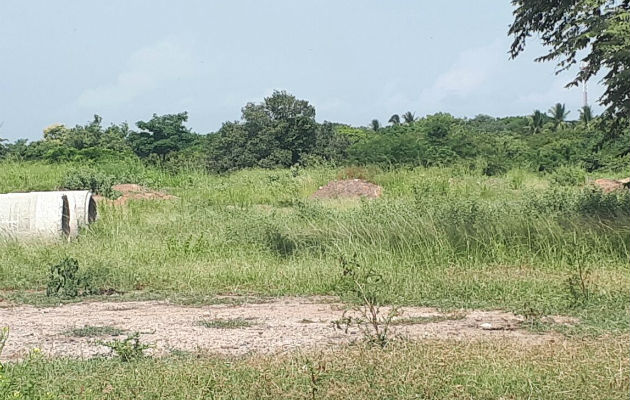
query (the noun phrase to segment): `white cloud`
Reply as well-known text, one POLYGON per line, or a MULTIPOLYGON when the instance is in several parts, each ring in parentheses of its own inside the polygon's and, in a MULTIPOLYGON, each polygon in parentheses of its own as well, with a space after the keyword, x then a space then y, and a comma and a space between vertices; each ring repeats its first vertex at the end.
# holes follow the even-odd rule
POLYGON ((484 85, 492 76, 494 72, 496 72, 505 56, 505 50, 501 41, 497 40, 489 45, 466 50, 460 53, 456 61, 452 64, 450 68, 437 77, 432 86, 422 91, 420 95, 420 103, 426 108, 438 108, 442 104, 444 100, 452 96, 464 99, 468 97, 484 85))
POLYGON ((190 52, 182 42, 172 39, 167 39, 140 49, 131 55, 126 64, 126 68, 118 74, 115 82, 84 91, 79 97, 77 101, 79 107, 94 108, 124 105, 145 93, 160 87, 166 82, 189 77, 195 73, 195 64, 190 52))

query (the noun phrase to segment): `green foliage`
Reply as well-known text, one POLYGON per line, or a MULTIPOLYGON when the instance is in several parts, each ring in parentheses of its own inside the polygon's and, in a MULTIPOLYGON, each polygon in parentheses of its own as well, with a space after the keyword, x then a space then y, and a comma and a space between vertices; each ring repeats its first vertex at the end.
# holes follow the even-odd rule
POLYGON ((80 295, 90 294, 94 292, 89 274, 84 274, 79 271, 79 264, 76 259, 66 257, 58 264, 50 266, 46 295, 50 297, 74 298, 80 295))
POLYGON ((115 177, 93 169, 83 168, 69 171, 63 178, 60 184, 61 187, 67 190, 88 190, 93 193, 98 194, 111 199, 118 197, 120 194, 112 189, 112 186, 117 183, 115 177))
POLYGON ((513 0, 515 20, 508 31, 514 38, 511 48, 511 55, 514 59, 524 50, 527 39, 535 34, 550 51, 546 54, 536 59, 536 61, 557 61, 558 72, 569 69, 579 61, 578 57, 584 54, 583 64, 575 78, 568 86, 576 85, 593 77, 602 69, 607 72, 602 80, 607 89, 600 99, 602 104, 608 106, 607 113, 616 118, 627 117, 630 113, 630 79, 628 79, 627 67, 630 63, 630 54, 627 50, 630 46, 630 13, 628 1, 604 0, 573 0, 560 3, 528 0, 513 0))
POLYGON ((576 167, 562 166, 554 171, 551 176, 552 182, 558 185, 563 186, 575 186, 579 185, 584 184, 586 179, 586 175, 583 169, 576 167))
POLYGON ((196 139, 196 135, 183 125, 188 119, 187 112, 163 115, 154 114, 150 121, 138 121, 136 124, 141 131, 137 132, 129 132, 128 141, 134 152, 141 158, 147 158, 151 156, 156 156, 160 160, 164 160, 171 154, 191 146, 196 139))
POLYGON ((124 362, 129 362, 138 361, 145 357, 144 351, 150 348, 152 346, 140 342, 139 332, 135 332, 120 340, 118 339, 114 339, 110 341, 97 341, 98 344, 110 348, 114 356, 124 362))
POLYGON ((285 92, 276 91, 259 104, 249 103, 242 109, 242 122, 229 122, 224 124, 218 132, 210 137, 208 144, 207 161, 209 169, 220 172, 257 166, 265 168, 288 167, 301 162, 305 156, 312 154, 324 158, 333 157, 344 148, 338 149, 339 143, 335 138, 330 126, 324 126, 322 130, 315 120, 315 109, 306 100, 299 100, 285 92), (317 140, 321 140, 319 149, 317 140), (332 145, 332 149, 324 148, 332 145))

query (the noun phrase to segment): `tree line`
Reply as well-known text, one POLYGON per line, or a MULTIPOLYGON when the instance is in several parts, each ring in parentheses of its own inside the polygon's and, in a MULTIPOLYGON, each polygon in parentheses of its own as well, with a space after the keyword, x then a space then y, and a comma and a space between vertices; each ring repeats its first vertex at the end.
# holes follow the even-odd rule
POLYGON ((500 118, 482 115, 471 118, 457 118, 444 112, 417 118, 413 112, 392 115, 386 127, 374 119, 368 126, 358 127, 345 124, 315 121, 316 110, 309 102, 282 91, 277 91, 259 103, 248 103, 242 109, 242 118, 238 121, 225 122, 217 132, 204 135, 194 132, 186 126, 187 112, 153 116, 147 121, 138 121, 133 128, 124 123, 104 127, 99 115, 87 124, 72 127, 56 124, 45 128, 42 140, 29 142, 22 140, 0 143, 0 158, 18 160, 41 160, 52 162, 114 160, 124 158, 138 158, 148 163, 177 168, 190 165, 201 166, 212 172, 227 172, 244 168, 284 168, 296 165, 345 164, 376 164, 384 166, 443 166, 461 164, 482 169, 488 175, 499 174, 514 166, 539 171, 551 171, 563 165, 576 165, 591 171, 604 168, 620 169, 630 161, 627 130, 619 128, 618 120, 594 115, 588 106, 581 110, 579 120, 567 121, 568 112, 563 104, 554 104, 546 114, 536 109, 531 115, 500 118))

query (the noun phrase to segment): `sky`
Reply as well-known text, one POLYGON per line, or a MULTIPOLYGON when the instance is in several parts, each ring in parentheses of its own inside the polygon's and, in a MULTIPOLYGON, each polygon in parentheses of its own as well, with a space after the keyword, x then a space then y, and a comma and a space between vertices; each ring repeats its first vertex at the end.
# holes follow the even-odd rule
MULTIPOLYGON (((534 36, 523 55, 511 61, 508 52, 511 41, 507 34, 513 10, 510 0, 455 0, 450 2, 421 0, 263 0, 199 1, 123 0, 95 1, 1 0, 0 11, 0 137, 13 141, 19 138, 40 139, 44 128, 56 122, 71 126, 88 123, 98 113, 106 124, 149 120, 153 114, 189 112, 188 126, 198 133, 216 132, 224 121, 240 120, 242 106, 249 102, 260 102, 276 90, 285 90, 316 107, 317 119, 366 126, 375 118, 385 124, 392 114, 413 111, 418 117, 441 111, 468 118, 482 113, 496 117, 531 114, 534 109, 547 110, 556 102, 566 103, 570 119, 577 119, 582 102, 582 88, 564 89, 575 73, 555 74, 555 64, 532 61, 545 52, 534 36)), ((601 109, 595 101, 604 90, 597 80, 589 83, 589 98, 597 114, 601 109)))

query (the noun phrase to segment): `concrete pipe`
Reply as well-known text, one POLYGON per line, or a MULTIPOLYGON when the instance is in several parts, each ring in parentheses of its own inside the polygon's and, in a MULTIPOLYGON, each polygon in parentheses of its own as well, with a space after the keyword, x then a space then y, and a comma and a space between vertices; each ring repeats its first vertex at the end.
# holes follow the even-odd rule
POLYGON ((59 192, 35 192, 33 193, 18 193, 0 194, 0 236, 20 239, 25 238, 36 238, 47 239, 59 237, 68 238, 77 233, 71 231, 71 217, 68 196, 59 192))
POLYGON ((97 219, 97 208, 96 201, 94 200, 90 191, 65 191, 60 192, 68 197, 71 217, 71 229, 78 232, 78 228, 89 225, 97 219))

